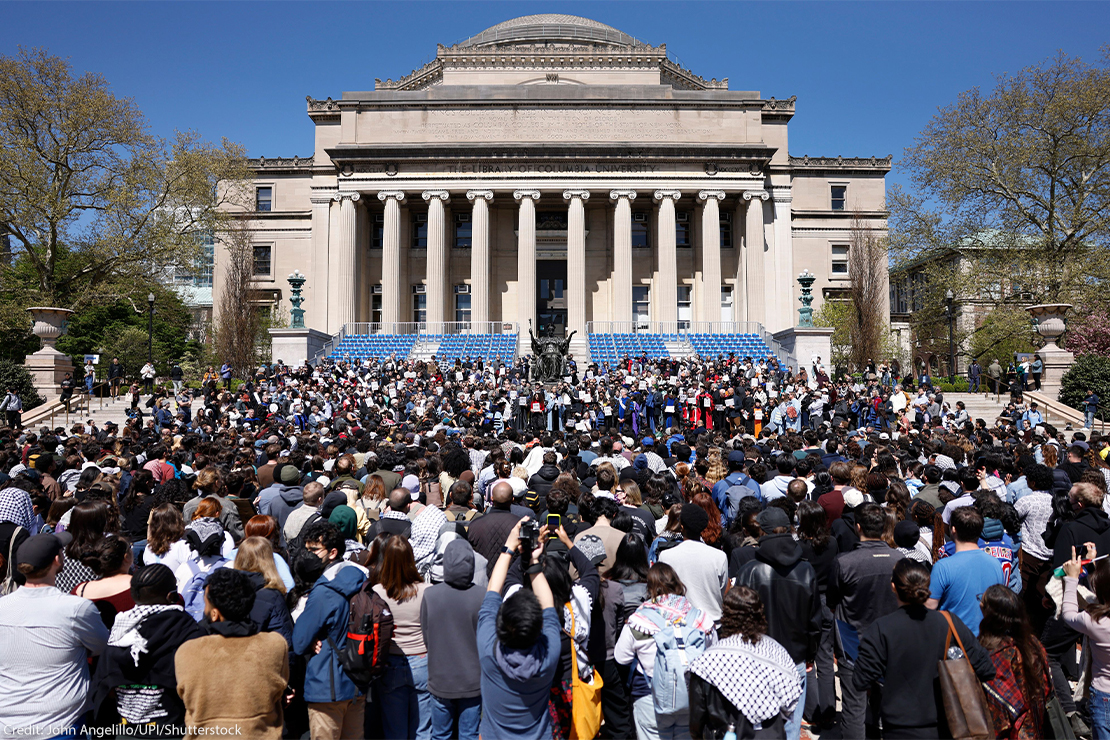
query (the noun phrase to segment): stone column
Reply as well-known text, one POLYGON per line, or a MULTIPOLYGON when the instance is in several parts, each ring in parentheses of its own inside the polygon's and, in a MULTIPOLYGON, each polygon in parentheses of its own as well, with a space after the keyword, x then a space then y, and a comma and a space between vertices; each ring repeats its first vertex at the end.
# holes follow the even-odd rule
POLYGON ((654 287, 655 291, 654 302, 659 308, 659 315, 656 320, 663 322, 677 322, 677 259, 675 209, 675 203, 681 196, 681 192, 676 190, 656 190, 653 199, 660 204, 658 218, 658 273, 659 279, 654 287))
MULTIPOLYGON (((405 195, 403 191, 382 191, 378 193, 378 199, 384 202, 382 275, 382 323, 388 325, 400 322, 402 293, 401 278, 401 233, 400 204, 404 201, 405 195)), ((391 333, 395 331, 394 327, 388 326, 383 328, 383 333, 391 333)))
POLYGON ((569 202, 568 213, 567 259, 567 285, 565 291, 568 308, 568 334, 572 331, 576 331, 581 339, 586 334, 586 296, 588 292, 586 284, 585 253, 585 227, 584 204, 590 195, 589 190, 565 190, 562 197, 569 202))
POLYGON ((702 301, 702 320, 712 322, 721 322, 721 290, 722 286, 719 203, 725 198, 724 191, 700 191, 697 198, 704 203, 702 214, 702 301))
POLYGON ((631 202, 636 198, 637 192, 633 190, 612 190, 609 198, 616 204, 614 223, 614 263, 612 275, 612 320, 630 323, 633 319, 632 303, 633 299, 632 265, 631 202))
POLYGON ((315 195, 311 196, 312 212, 312 235, 309 307, 305 325, 321 331, 328 331, 330 327, 328 316, 329 288, 329 239, 331 195, 315 195))
POLYGON ((329 265, 329 285, 330 289, 329 304, 329 332, 334 333, 340 331, 345 324, 355 322, 357 314, 356 246, 357 240, 357 222, 356 203, 360 198, 359 192, 338 192, 332 198, 339 203, 338 227, 330 254, 329 265))
POLYGON ((519 202, 518 227, 517 311, 516 319, 521 334, 536 323, 536 238, 535 203, 540 196, 539 190, 516 190, 512 196, 519 202))
POLYGON ((748 204, 745 222, 745 259, 746 301, 747 305, 746 320, 750 322, 757 322, 766 326, 767 313, 765 283, 769 277, 764 270, 764 243, 763 202, 770 198, 766 191, 744 191, 743 198, 748 204))
POLYGON ((431 190, 422 192, 422 197, 428 204, 426 292, 427 298, 427 322, 432 325, 447 321, 447 309, 445 302, 447 293, 446 278, 447 269, 446 260, 446 230, 444 204, 449 198, 449 192, 442 190, 431 190))
POLYGON ((465 196, 473 203, 472 218, 471 277, 472 306, 471 315, 472 324, 489 322, 490 286, 489 218, 488 203, 493 199, 493 192, 489 190, 469 190, 465 196))
POLYGON ((778 325, 768 328, 772 332, 794 326, 795 322, 793 246, 792 248, 792 187, 773 187, 772 192, 774 208, 776 267, 775 291, 778 311, 777 315, 778 325))

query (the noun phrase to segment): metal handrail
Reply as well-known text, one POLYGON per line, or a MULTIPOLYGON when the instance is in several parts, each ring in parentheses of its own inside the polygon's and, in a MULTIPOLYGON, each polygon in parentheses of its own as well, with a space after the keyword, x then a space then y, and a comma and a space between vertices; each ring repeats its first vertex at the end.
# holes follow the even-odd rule
POLYGON ((708 334, 760 334, 763 330, 763 326, 757 322, 734 321, 730 322, 686 321, 587 321, 587 333, 618 334, 660 334, 669 335, 708 334))
POLYGON ((480 335, 519 334, 518 325, 514 322, 396 322, 392 323, 370 322, 358 322, 345 324, 337 336, 340 341, 347 336, 359 336, 382 335, 402 336, 415 335, 419 337, 430 335, 480 335))

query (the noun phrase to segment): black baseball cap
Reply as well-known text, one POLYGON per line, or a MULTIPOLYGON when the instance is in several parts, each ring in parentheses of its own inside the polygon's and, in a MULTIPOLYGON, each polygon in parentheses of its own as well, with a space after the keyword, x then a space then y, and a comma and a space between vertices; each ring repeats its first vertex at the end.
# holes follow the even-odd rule
POLYGON ((18 549, 16 560, 17 565, 29 565, 34 570, 40 570, 49 566, 60 552, 72 541, 72 536, 67 532, 34 535, 23 542, 18 549))

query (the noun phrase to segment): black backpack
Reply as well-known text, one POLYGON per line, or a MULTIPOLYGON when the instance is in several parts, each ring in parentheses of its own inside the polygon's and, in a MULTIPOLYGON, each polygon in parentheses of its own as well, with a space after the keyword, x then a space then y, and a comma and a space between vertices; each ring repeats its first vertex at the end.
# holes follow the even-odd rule
POLYGON ((346 638, 342 647, 338 649, 329 635, 328 642, 348 677, 362 690, 367 689, 373 680, 383 675, 388 661, 388 652, 394 628, 393 616, 386 601, 368 585, 352 597, 346 638))

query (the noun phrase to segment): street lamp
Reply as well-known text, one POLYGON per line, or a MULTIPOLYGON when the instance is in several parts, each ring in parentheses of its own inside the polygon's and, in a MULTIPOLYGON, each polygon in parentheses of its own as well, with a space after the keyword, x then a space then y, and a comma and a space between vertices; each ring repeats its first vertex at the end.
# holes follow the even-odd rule
POLYGON ((149 308, 148 315, 148 362, 153 364, 152 345, 153 319, 153 314, 155 299, 154 293, 150 292, 147 298, 149 308))
POLYGON ((954 296, 953 292, 950 288, 946 293, 945 297, 946 315, 948 318, 949 340, 949 382, 954 384, 955 380, 955 370, 954 328, 955 316, 953 307, 954 301, 954 296))

